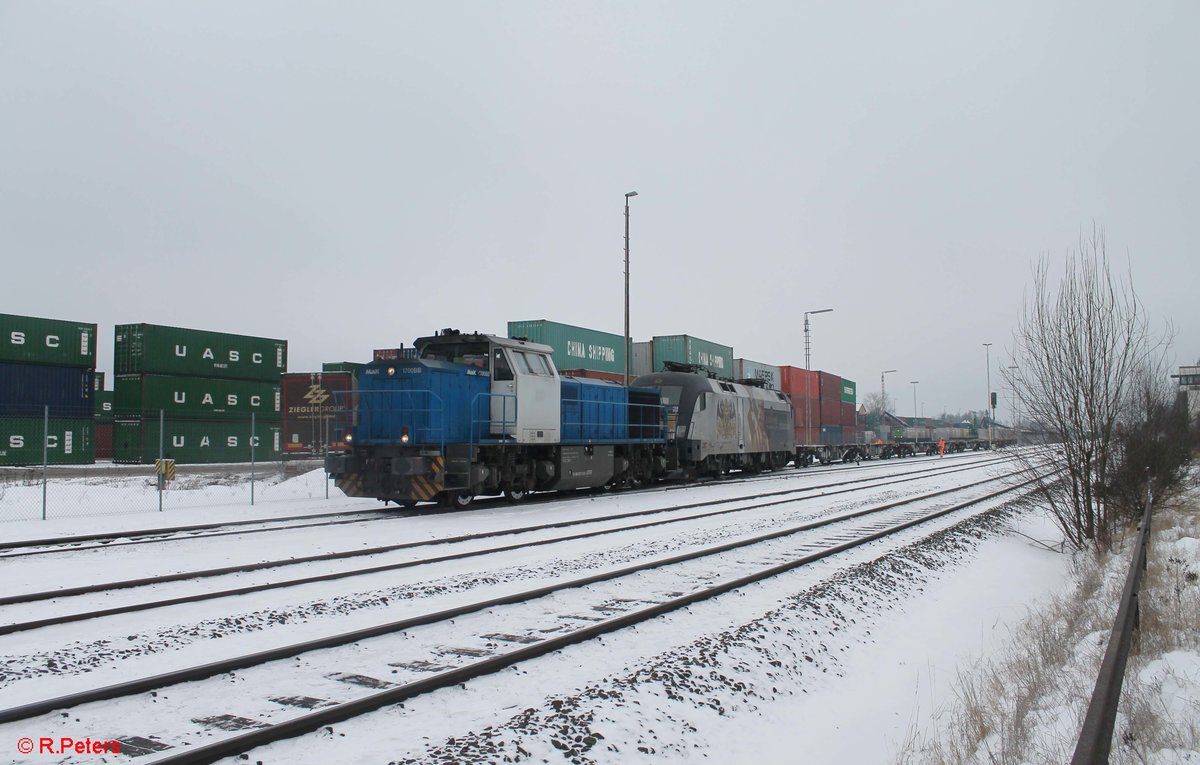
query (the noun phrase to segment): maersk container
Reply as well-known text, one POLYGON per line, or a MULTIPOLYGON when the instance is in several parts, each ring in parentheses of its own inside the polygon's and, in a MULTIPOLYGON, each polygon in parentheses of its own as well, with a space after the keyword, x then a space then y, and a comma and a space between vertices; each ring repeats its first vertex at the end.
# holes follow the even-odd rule
POLYGON ((114 358, 114 374, 156 374, 268 381, 277 381, 279 376, 287 370, 287 341, 149 324, 123 324, 115 327, 114 358))
POLYGON ((630 373, 631 379, 654 373, 654 341, 632 342, 631 366, 630 373))
POLYGON ((782 390, 782 372, 780 367, 744 359, 735 359, 733 378, 737 380, 761 380, 769 388, 776 390, 782 390))
POLYGON ((0 363, 0 415, 26 416, 35 417, 45 415, 45 407, 49 406, 49 416, 54 418, 71 417, 92 417, 94 412, 93 398, 94 394, 93 370, 88 368, 26 364, 0 363))
POLYGON ((841 397, 842 403, 847 403, 852 405, 857 404, 856 387, 856 382, 841 378, 841 384, 842 392, 841 397))
POLYGON ((118 417, 157 416, 160 410, 168 417, 195 419, 210 417, 229 419, 248 419, 252 413, 266 420, 277 421, 281 415, 282 407, 279 383, 228 379, 135 374, 116 376, 114 390, 114 409, 118 417))
POLYGON ((733 348, 686 335, 654 336, 654 372, 664 371, 666 362, 670 361, 701 366, 723 377, 731 377, 734 371, 733 364, 733 348))
MULTIPOLYGON (((282 449, 282 437, 279 422, 255 422, 253 433, 250 420, 180 420, 164 419, 161 434, 163 456, 180 464, 247 463, 251 461, 252 439, 253 435, 253 460, 263 462, 279 459, 282 449)), ((158 419, 149 417, 135 420, 116 420, 113 431, 113 461, 117 463, 138 464, 153 464, 160 454, 160 423, 158 419)))
POLYGON ((96 324, 4 314, 0 314, 0 362, 6 362, 95 368, 95 358, 96 324))
POLYGON ((508 337, 513 338, 526 338, 531 341, 551 346, 554 350, 552 357, 558 369, 582 369, 625 374, 624 336, 552 321, 546 319, 512 321, 507 323, 508 337))
POLYGON ((94 463, 93 424, 92 418, 50 418, 47 432, 45 417, 0 417, 0 466, 30 466, 43 464, 43 453, 49 465, 88 464, 94 463), (43 439, 45 435, 45 448, 43 452, 43 439))

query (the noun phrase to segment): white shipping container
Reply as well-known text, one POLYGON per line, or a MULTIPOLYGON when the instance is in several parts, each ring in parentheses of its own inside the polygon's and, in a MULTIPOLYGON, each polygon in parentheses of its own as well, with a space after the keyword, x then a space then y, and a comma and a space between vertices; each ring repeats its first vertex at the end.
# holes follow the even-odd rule
POLYGON ((653 356, 654 346, 653 340, 644 342, 632 342, 632 354, 630 374, 635 378, 640 376, 652 374, 654 370, 653 356))
POLYGON ((766 364, 746 359, 734 359, 734 380, 751 379, 762 380, 767 387, 776 390, 782 390, 782 373, 780 367, 766 364))

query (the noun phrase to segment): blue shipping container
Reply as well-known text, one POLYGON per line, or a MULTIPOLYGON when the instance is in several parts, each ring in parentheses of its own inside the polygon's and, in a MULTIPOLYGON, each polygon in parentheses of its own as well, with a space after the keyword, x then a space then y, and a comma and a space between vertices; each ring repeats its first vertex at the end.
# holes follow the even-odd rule
POLYGON ((826 425, 821 427, 821 443, 827 445, 839 445, 843 443, 843 432, 841 426, 834 426, 826 425))
POLYGON ((46 405, 50 408, 49 414, 50 418, 92 417, 94 413, 94 369, 26 364, 0 363, 0 414, 16 416, 36 417, 44 415, 46 405))

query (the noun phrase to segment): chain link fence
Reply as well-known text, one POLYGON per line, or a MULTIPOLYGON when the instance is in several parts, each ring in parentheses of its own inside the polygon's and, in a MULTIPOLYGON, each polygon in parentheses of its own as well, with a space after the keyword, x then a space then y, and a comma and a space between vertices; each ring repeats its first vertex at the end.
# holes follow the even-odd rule
POLYGON ((90 418, 54 418, 47 407, 40 417, 30 413, 0 416, 0 521, 33 520, 156 512, 227 505, 258 505, 264 503, 299 503, 345 498, 325 477, 322 457, 309 454, 290 456, 280 447, 281 435, 279 421, 260 422, 253 415, 249 421, 169 420, 162 414, 127 421, 100 422, 90 418))

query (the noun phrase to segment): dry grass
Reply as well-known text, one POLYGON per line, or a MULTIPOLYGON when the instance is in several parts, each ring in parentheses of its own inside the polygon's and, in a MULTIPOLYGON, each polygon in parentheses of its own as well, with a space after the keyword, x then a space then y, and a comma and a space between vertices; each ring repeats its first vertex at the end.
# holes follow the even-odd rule
MULTIPOLYGON (((1008 648, 960 672, 955 682, 956 702, 936 713, 929 731, 912 730, 895 758, 895 763, 1013 765, 1070 762, 1109 633, 1127 568, 1127 555, 1109 556, 1077 554, 1071 584, 1013 631, 1008 648)), ((1200 504, 1195 495, 1181 504, 1156 509, 1150 560, 1142 591, 1141 625, 1126 673, 1111 760, 1113 764, 1200 762, 1200 755, 1183 753, 1200 752, 1200 695, 1180 700, 1178 689, 1200 689, 1200 678, 1178 678, 1158 659, 1173 651, 1200 651, 1200 562, 1195 557, 1170 553, 1175 540, 1200 537, 1200 504)))

